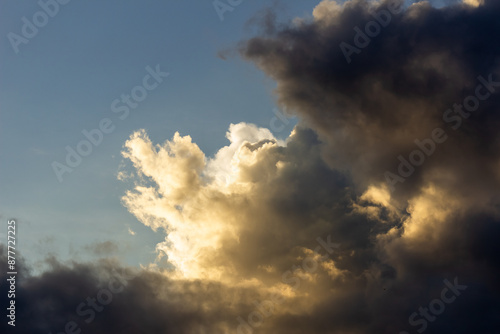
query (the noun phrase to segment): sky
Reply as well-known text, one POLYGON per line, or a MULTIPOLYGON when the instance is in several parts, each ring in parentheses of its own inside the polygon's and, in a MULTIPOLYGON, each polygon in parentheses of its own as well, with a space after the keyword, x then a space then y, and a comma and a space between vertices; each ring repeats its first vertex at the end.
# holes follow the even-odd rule
POLYGON ((500 106, 499 5, 495 0, 431 1, 304 0, 300 1, 113 1, 40 0, 39 2, 0 1, 0 151, 0 219, 5 222, 0 241, 1 308, 5 310, 15 300, 15 321, 2 315, 1 333, 180 333, 185 334, 270 333, 351 334, 380 333, 497 333, 500 307, 498 303, 500 212, 500 106), (15 224, 15 297, 7 293, 12 289, 7 238, 12 220, 15 224))

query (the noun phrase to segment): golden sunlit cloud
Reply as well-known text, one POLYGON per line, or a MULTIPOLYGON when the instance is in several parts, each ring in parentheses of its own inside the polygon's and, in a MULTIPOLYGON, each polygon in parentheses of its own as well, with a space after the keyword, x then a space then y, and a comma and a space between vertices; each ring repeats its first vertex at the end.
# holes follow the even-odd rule
POLYGON ((224 242, 238 242, 240 226, 235 210, 250 196, 255 182, 266 174, 265 170, 273 166, 264 166, 260 163, 268 150, 279 145, 276 140, 268 130, 249 124, 241 123, 231 125, 227 137, 231 144, 219 150, 213 159, 207 159, 198 147, 189 136, 182 137, 177 132, 171 141, 167 141, 162 145, 153 145, 144 131, 135 132, 125 144, 124 157, 130 159, 139 174, 151 179, 154 185, 137 185, 135 191, 127 193, 123 200, 128 209, 142 222, 155 230, 162 227, 167 235, 165 241, 156 246, 160 256, 167 256, 170 263, 174 265, 176 276, 189 279, 200 279, 227 280, 234 274, 231 264, 214 264, 224 242))
POLYGON ((484 5, 484 0, 463 0, 463 3, 474 7, 477 7, 481 5, 484 5))

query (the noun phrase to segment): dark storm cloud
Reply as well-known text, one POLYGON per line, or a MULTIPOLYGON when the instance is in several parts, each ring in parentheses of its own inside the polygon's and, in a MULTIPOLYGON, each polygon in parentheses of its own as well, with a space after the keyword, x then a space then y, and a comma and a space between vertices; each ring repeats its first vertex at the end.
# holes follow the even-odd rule
MULTIPOLYGON (((491 0, 476 8, 455 2, 453 6, 437 9, 423 2, 390 16, 390 22, 371 38, 369 44, 346 56, 341 47, 344 42, 356 47, 357 28, 364 30, 369 21, 376 21, 374 14, 390 11, 391 3, 371 4, 365 1, 348 1, 342 6, 325 0, 314 10, 314 20, 296 20, 287 26, 274 30, 266 15, 264 34, 245 42, 241 48, 242 55, 252 61, 277 82, 276 97, 283 108, 301 117, 302 122, 317 131, 324 144, 322 154, 331 167, 352 177, 350 182, 356 191, 363 192, 373 186, 384 187, 386 170, 397 174, 399 154, 406 158, 418 147, 413 141, 431 138, 435 128, 442 128, 448 139, 442 143, 435 143, 435 152, 402 183, 398 184, 389 202, 396 208, 396 218, 388 217, 386 226, 390 231, 364 217, 346 211, 329 217, 335 221, 331 226, 332 235, 352 243, 349 247, 353 254, 364 254, 363 261, 354 261, 355 256, 345 256, 336 265, 352 274, 352 286, 342 286, 349 302, 342 309, 334 297, 307 316, 295 316, 281 322, 291 334, 303 332, 307 323, 319 332, 394 333, 404 330, 411 332, 424 327, 410 325, 408 317, 421 306, 427 306, 443 290, 443 280, 457 276, 471 285, 456 304, 449 306, 428 331, 444 333, 494 332, 498 292, 495 281, 499 277, 498 250, 491 240, 499 237, 500 151, 500 97, 500 43, 496 37, 500 32, 500 4, 491 0), (464 104, 477 94, 478 88, 483 97, 475 111, 459 110, 455 105, 464 104), (364 269, 388 292, 376 293, 359 273, 364 269), (356 229, 356 217, 370 226, 367 235, 356 229), (350 219, 353 223, 345 229, 340 228, 350 219), (478 309, 471 308, 471 303, 477 303, 478 309)), ((361 211, 367 213, 378 205, 369 202, 361 211)), ((381 211, 374 216, 385 216, 381 211)))
MULTIPOLYGON (((232 298, 246 300, 247 291, 240 289, 235 292, 229 287, 223 287, 219 284, 199 281, 172 281, 158 272, 125 268, 112 261, 102 261, 96 264, 78 263, 67 265, 52 261, 50 269, 40 276, 30 276, 26 269, 18 269, 15 300, 16 304, 16 327, 11 327, 4 318, 0 324, 1 333, 37 334, 60 333, 66 332, 66 326, 72 329, 68 332, 95 333, 216 333, 221 331, 222 322, 234 326, 237 315, 250 312, 252 307, 242 304, 234 306, 232 298), (67 324, 72 322, 76 324, 74 328, 67 324)), ((7 265, 4 246, 0 250, 1 281, 6 282, 7 265)), ((4 311, 7 307, 7 296, 2 288, 1 305, 4 311)), ((23 268, 23 263, 18 261, 17 268, 23 268)))
POLYGON ((498 173, 490 167, 498 161, 499 88, 485 101, 481 101, 479 108, 455 131, 450 127, 458 121, 443 122, 443 114, 456 103, 461 104, 468 95, 473 95, 480 75, 487 79, 491 73, 495 82, 500 81, 499 63, 500 43, 497 37, 500 32, 499 2, 487 1, 485 5, 475 8, 459 4, 439 9, 422 2, 398 14, 390 14, 389 9, 395 1, 369 5, 366 1, 347 1, 342 8, 326 0, 315 9, 315 20, 296 22, 278 30, 266 29, 267 34, 249 40, 242 47, 242 55, 255 63, 277 82, 276 96, 280 104, 302 117, 331 144, 325 154, 332 166, 348 169, 363 184, 385 181, 384 174, 387 170, 397 174, 398 155, 408 156, 416 147, 413 140, 431 138, 432 129, 443 128, 449 137, 446 143, 437 146, 437 150, 404 184, 398 183, 397 188, 412 191, 418 188, 437 167, 449 169, 460 178, 470 175, 480 177, 482 182, 498 181, 498 173), (350 56, 352 62, 348 63, 340 46, 343 42, 355 47, 356 27, 364 31, 368 23, 376 20, 372 13, 389 12, 390 20, 366 46, 350 56))

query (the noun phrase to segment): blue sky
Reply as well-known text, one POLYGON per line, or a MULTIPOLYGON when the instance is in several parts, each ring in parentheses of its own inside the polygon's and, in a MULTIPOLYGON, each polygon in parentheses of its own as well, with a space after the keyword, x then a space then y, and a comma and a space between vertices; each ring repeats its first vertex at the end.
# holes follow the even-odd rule
MULTIPOLYGON (((252 65, 229 53, 225 60, 218 56, 219 51, 233 50, 239 41, 250 36, 252 29, 247 26, 247 21, 268 5, 268 1, 246 1, 225 14, 222 22, 210 1, 79 1, 73 0, 59 9, 27 44, 19 44, 17 54, 7 35, 11 32, 22 36, 23 16, 32 22, 35 14, 42 9, 36 2, 1 2, 0 12, 4 13, 0 26, 2 36, 0 74, 0 160, 0 213, 3 219, 14 217, 20 220, 19 249, 29 261, 36 261, 50 253, 65 258, 78 256, 80 248, 93 243, 108 240, 119 241, 123 248, 119 255, 130 264, 146 263, 154 258, 154 245, 163 238, 142 225, 121 205, 120 199, 129 185, 116 179, 122 159, 120 152, 125 141, 134 130, 145 128, 153 142, 162 142, 171 138, 176 131, 191 136, 208 157, 228 143, 224 135, 230 123, 249 122, 267 128, 273 116, 274 101, 272 94, 274 83, 252 65), (52 161, 64 162, 67 144, 74 148, 84 138, 81 131, 95 129, 103 118, 110 118, 116 127, 71 173, 64 173, 63 182, 59 182, 51 166, 52 161), (148 66, 157 66, 170 74, 124 121, 111 111, 111 102, 141 83, 148 66), (128 233, 128 227, 137 233, 134 237, 128 233)), ((316 1, 289 1, 281 4, 284 17, 309 16, 316 1)), ((276 136, 286 137, 291 129, 292 122, 276 136)))

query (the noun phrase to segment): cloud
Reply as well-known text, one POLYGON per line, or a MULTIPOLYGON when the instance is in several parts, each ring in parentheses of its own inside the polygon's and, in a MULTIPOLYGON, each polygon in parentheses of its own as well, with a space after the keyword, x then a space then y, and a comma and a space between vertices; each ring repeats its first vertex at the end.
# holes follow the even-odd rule
POLYGON ((481 5, 484 5, 484 1, 482 0, 463 0, 463 3, 474 7, 477 7, 481 5))
MULTIPOLYGON (((438 177, 443 169, 460 181, 470 175, 481 177, 482 186, 498 180, 498 172, 492 166, 498 166, 498 133, 495 129, 499 122, 497 107, 499 102, 498 87, 486 101, 481 101, 478 110, 469 114, 456 131, 450 127, 456 122, 443 120, 445 112, 456 104, 462 104, 466 97, 474 94, 480 76, 486 78, 491 75, 493 81, 499 81, 498 55, 500 51, 500 44, 491 34, 500 29, 496 16, 499 7, 496 1, 486 1, 484 5, 476 8, 456 4, 438 9, 422 1, 399 14, 389 14, 390 20, 359 54, 351 54, 352 62, 348 64, 340 46, 343 42, 355 46, 356 27, 364 31, 369 22, 377 22, 375 17, 390 7, 389 2, 348 1, 340 5, 334 1, 322 1, 314 10, 314 19, 298 24, 291 24, 283 29, 250 39, 240 47, 242 55, 254 63, 277 82, 276 94, 279 104, 285 109, 298 115, 321 135, 321 139, 330 144, 323 154, 332 167, 348 170, 364 188, 371 184, 385 182, 384 172, 397 172, 399 154, 406 158, 416 147, 414 141, 429 138, 434 128, 443 128, 448 137, 447 142, 436 149, 440 151, 429 158, 407 181, 398 184, 398 195, 405 199, 428 181, 441 182, 438 177)), ((446 117, 458 117, 456 111, 446 117)))
MULTIPOLYGON (((135 271, 106 258, 96 263, 60 263, 52 259, 43 275, 33 276, 23 269, 19 270, 17 289, 17 333, 60 332, 72 320, 83 330, 98 334, 111 332, 214 333, 243 333, 251 331, 267 333, 389 333, 417 329, 408 323, 408 316, 440 296, 445 279, 467 285, 467 290, 434 322, 427 322, 434 332, 465 333, 475 330, 485 333, 494 328, 497 313, 495 288, 499 272, 496 237, 500 220, 497 214, 478 205, 475 212, 463 204, 467 196, 431 187, 413 199, 404 210, 395 206, 388 190, 374 186, 357 195, 352 178, 328 166, 321 155, 326 145, 313 130, 298 125, 283 145, 255 134, 267 132, 255 126, 243 123, 230 127, 228 138, 236 139, 218 152, 228 152, 233 142, 239 142, 229 159, 234 169, 210 169, 224 153, 209 159, 199 154, 199 148, 187 138, 178 134, 161 145, 153 145, 145 132, 134 133, 126 144, 124 154, 136 165, 136 187, 124 196, 124 203, 142 222, 167 237, 157 249, 167 259, 135 271), (117 288, 123 280, 124 291, 112 294, 112 300, 95 313, 95 319, 87 323, 91 316, 87 298, 103 299, 105 289, 117 288), (180 166, 191 164, 201 167, 192 175, 161 167, 167 162, 180 166), (330 254, 316 239, 341 245, 330 254), (223 173, 230 182, 218 182, 217 173, 223 173), (169 183, 170 190, 154 181, 169 183), (233 136, 232 130, 245 134, 241 137, 233 136), (308 272, 306 264, 316 268, 308 272), (162 175, 167 170, 175 175, 162 175)), ((6 258, 3 252, 0 261, 5 274, 6 258)))
POLYGON ((265 248, 246 251, 255 241, 262 245, 264 240, 271 240, 288 229, 288 233, 305 228, 311 229, 314 234, 305 235, 302 241, 311 243, 328 230, 324 223, 317 222, 317 227, 304 225, 309 210, 344 194, 345 181, 343 177, 328 168, 319 156, 319 144, 313 131, 297 128, 285 144, 276 140, 268 130, 244 123, 231 125, 227 134, 230 144, 220 149, 213 158, 206 158, 189 138, 176 134, 173 139, 155 147, 144 132, 134 133, 125 145, 124 156, 130 159, 137 168, 138 180, 147 176, 155 183, 141 182, 122 199, 125 205, 144 224, 155 229, 161 228, 166 231, 166 240, 157 247, 161 256, 168 255, 168 260, 176 269, 174 273, 190 279, 211 279, 229 282, 248 280, 261 274, 251 272, 258 267, 284 265, 273 263, 275 253, 287 254, 300 240, 291 240, 283 244, 268 244, 265 248), (310 187, 321 179, 332 187, 333 194, 329 194, 329 198, 320 198, 324 191, 312 196, 316 189, 310 187), (194 171, 186 165, 191 163, 198 167, 195 173, 185 177, 184 171, 194 171), (302 192, 310 193, 308 201, 304 202, 302 192), (153 168, 149 166, 169 166, 164 168, 153 168), (178 148, 178 143, 183 143, 182 150, 178 148), (334 191, 340 186, 339 195, 334 191), (190 194, 183 197, 177 194, 190 194), (182 166, 180 171, 175 166, 182 166))
MULTIPOLYGON (((243 312, 245 308, 234 303, 239 298, 245 298, 245 291, 241 288, 237 291, 229 287, 225 287, 215 283, 197 281, 189 282, 173 282, 161 273, 148 270, 135 270, 123 267, 112 261, 103 260, 95 264, 80 263, 64 264, 53 261, 49 270, 40 276, 31 276, 26 271, 18 273, 16 290, 16 333, 63 333, 68 323, 75 322, 76 331, 98 333, 157 333, 180 333, 221 332, 225 330, 224 320, 231 315, 236 318, 237 311, 243 312)), ((6 281, 6 262, 5 253, 1 252, 2 281, 6 281)), ((2 332, 8 333, 13 329, 3 320, 0 325, 2 332)), ((8 305, 7 294, 1 294, 2 307, 8 305)))
POLYGON ((116 253, 119 249, 118 244, 117 246, 114 242, 108 241, 105 241, 101 242, 96 242, 90 245, 84 247, 84 249, 88 252, 93 254, 97 256, 111 256, 111 255, 116 253))
MULTIPOLYGON (((271 293, 277 293, 286 301, 273 304, 273 316, 255 328, 271 333, 320 333, 349 331, 355 333, 385 332, 416 329, 407 320, 422 305, 429 304, 443 289, 444 280, 452 280, 456 277, 476 289, 461 297, 459 306, 448 307, 448 315, 440 315, 440 322, 433 324, 434 330, 445 328, 451 322, 457 323, 457 314, 472 312, 470 300, 481 300, 483 313, 474 310, 474 317, 463 317, 459 324, 446 328, 473 330, 478 318, 491 323, 494 279, 498 272, 490 241, 484 240, 486 231, 497 234, 499 218, 497 209, 480 201, 472 195, 456 193, 444 187, 430 184, 402 206, 383 185, 373 184, 360 193, 355 178, 331 167, 323 158, 324 151, 329 149, 329 143, 321 141, 314 130, 298 125, 284 143, 279 143, 265 130, 249 124, 231 125, 227 137, 231 142, 212 158, 198 157, 206 164, 197 171, 197 181, 176 184, 181 188, 199 185, 182 204, 172 200, 159 184, 152 184, 146 190, 141 182, 123 200, 132 212, 138 212, 137 216, 150 215, 143 222, 148 225, 150 218, 167 231, 166 240, 157 247, 172 266, 167 275, 176 282, 197 280, 214 282, 239 289, 250 289, 256 297, 251 301, 240 300, 241 304, 253 305, 255 301, 269 301, 271 293), (327 236, 342 246, 333 253, 314 256, 315 239, 327 236), (318 269, 312 273, 295 266, 309 256, 317 262, 318 269), (481 216, 481 225, 473 224, 481 216), (176 216, 162 214, 175 211, 176 216), (159 205, 154 208, 150 206, 151 201, 159 205), (148 193, 147 201, 140 198, 148 193), (485 241, 489 246, 478 246, 485 241)), ((173 139, 150 151, 139 153, 154 159, 165 156, 162 150, 172 150, 167 159, 185 159, 189 154, 178 157, 172 153, 176 141, 187 138, 176 134, 173 139)), ((144 132, 140 138, 135 133, 125 147, 142 147, 136 141, 149 142, 144 132)), ((249 323, 251 311, 238 314, 249 323)), ((190 141, 189 151, 198 152, 198 147, 190 141)), ((124 155, 135 161, 132 151, 126 150, 124 155)), ((153 180, 169 179, 163 176, 149 175, 153 180)))
MULTIPOLYGON (((490 36, 500 30, 498 3, 489 0, 477 7, 456 3, 439 9, 421 1, 391 16, 391 21, 349 64, 339 46, 343 42, 354 43, 356 27, 363 27, 390 3, 353 0, 342 4, 324 0, 313 10, 313 17, 278 25, 274 14, 263 11, 261 34, 241 44, 241 53, 277 82, 276 97, 283 109, 295 113, 301 121, 284 141, 277 140, 269 130, 249 123, 230 124, 226 137, 230 143, 208 158, 189 136, 177 133, 164 143, 154 144, 144 129, 134 132, 124 145, 123 156, 134 166, 133 187, 122 198, 123 204, 141 223, 166 237, 157 247, 158 260, 135 271, 122 292, 113 294, 113 300, 89 325, 75 311, 76 306, 110 287, 108 282, 129 276, 132 270, 105 258, 95 264, 78 263, 64 264, 52 259, 44 275, 31 276, 28 269, 19 271, 19 333, 45 333, 61 329, 71 319, 90 332, 205 333, 374 333, 426 332, 453 333, 491 333, 497 330, 500 225, 499 122, 499 98, 495 87, 483 86, 491 94, 454 130, 442 117, 446 111, 475 93, 480 77, 498 79, 500 42, 490 36), (397 169, 399 155, 408 155, 416 148, 415 139, 429 138, 436 127, 443 128, 448 137, 423 164, 391 193, 383 172, 397 169)), ((0 262, 6 264, 5 251, 0 262)))

